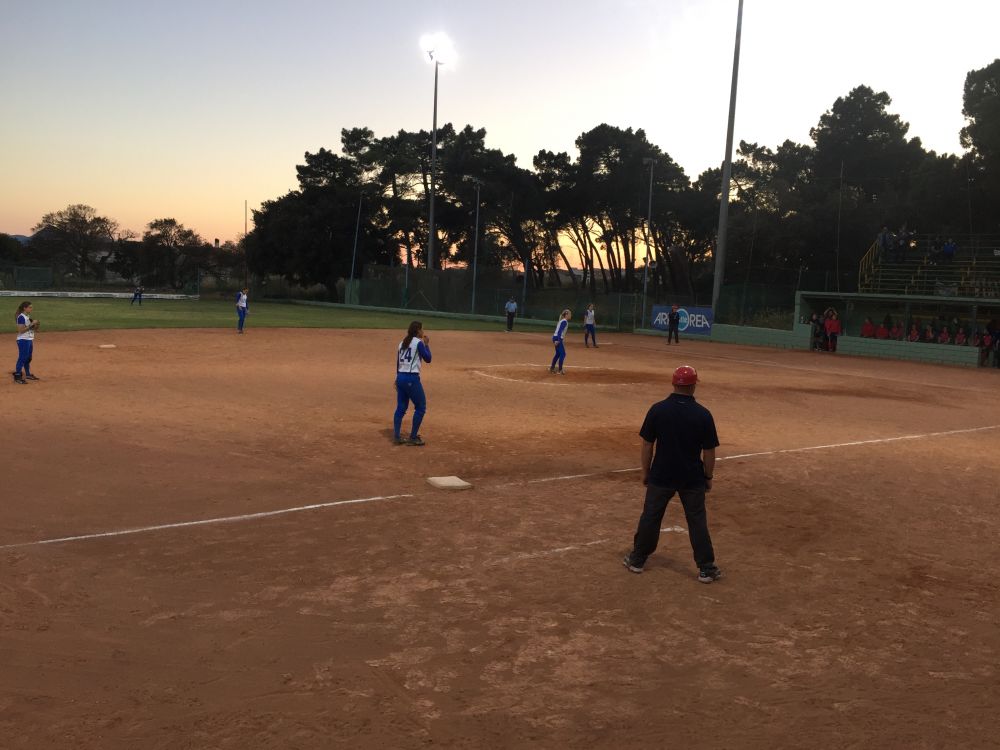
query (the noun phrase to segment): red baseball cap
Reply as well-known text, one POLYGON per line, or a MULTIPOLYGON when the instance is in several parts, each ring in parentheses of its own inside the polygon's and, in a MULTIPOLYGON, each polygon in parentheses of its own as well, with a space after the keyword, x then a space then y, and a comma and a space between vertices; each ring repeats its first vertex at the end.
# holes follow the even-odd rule
POLYGON ((694 367, 685 365, 677 368, 673 373, 672 380, 672 385, 689 386, 697 384, 698 380, 698 374, 694 367))

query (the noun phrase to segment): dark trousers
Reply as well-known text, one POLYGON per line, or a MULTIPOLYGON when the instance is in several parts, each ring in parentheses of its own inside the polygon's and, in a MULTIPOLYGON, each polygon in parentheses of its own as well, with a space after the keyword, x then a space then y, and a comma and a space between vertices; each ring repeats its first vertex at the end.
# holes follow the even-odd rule
POLYGON ((515 313, 507 312, 507 330, 510 331, 513 329, 514 321, 515 317, 515 313))
POLYGON ((30 375, 30 363, 32 359, 33 351, 33 341, 28 339, 17 339, 18 357, 14 373, 20 375, 24 370, 24 373, 30 375))
POLYGON ((649 485, 646 491, 644 506, 634 538, 632 557, 635 564, 642 566, 648 556, 656 550, 660 536, 662 523, 668 503, 675 493, 679 494, 684 510, 695 563, 700 568, 713 567, 715 559, 714 552, 708 528, 704 488, 679 490, 649 485))
POLYGON ((678 327, 670 326, 668 329, 668 336, 667 343, 669 344, 671 341, 671 336, 675 343, 679 343, 679 334, 678 327))
POLYGON ((397 393, 397 408, 394 414, 393 426, 394 430, 394 437, 398 440, 401 436, 402 421, 410 402, 414 404, 414 412, 412 421, 411 438, 417 437, 420 426, 426 412, 426 397, 419 378, 405 378, 398 378, 395 384, 397 393))
POLYGON ((555 370, 558 364, 558 370, 562 372, 564 361, 566 356, 566 352, 564 344, 562 340, 554 341, 555 349, 555 353, 550 366, 550 370, 555 370))

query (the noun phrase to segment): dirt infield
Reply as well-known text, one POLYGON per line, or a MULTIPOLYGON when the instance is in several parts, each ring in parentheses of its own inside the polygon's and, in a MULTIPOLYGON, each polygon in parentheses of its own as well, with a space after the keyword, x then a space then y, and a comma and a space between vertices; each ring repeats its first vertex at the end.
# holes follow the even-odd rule
POLYGON ((644 337, 604 335, 597 351, 571 339, 564 378, 546 372, 552 348, 545 334, 437 332, 430 326, 434 359, 423 377, 429 400, 423 448, 391 445, 392 355, 401 332, 371 331, 116 331, 40 335, 34 365, 44 382, 0 387, 6 445, 1 457, 3 512, 0 537, 0 746, 6 748, 787 748, 996 748, 1000 699, 997 538, 1000 533, 1000 378, 992 372, 688 342, 674 348, 644 337), (697 583, 680 507, 670 504, 660 548, 639 577, 621 567, 641 506, 638 427, 649 405, 669 392, 666 375, 677 364, 694 364, 703 376, 697 397, 715 413, 722 445, 708 515, 724 580, 708 586, 697 583), (435 491, 425 477, 454 474, 475 483, 471 492, 435 491))

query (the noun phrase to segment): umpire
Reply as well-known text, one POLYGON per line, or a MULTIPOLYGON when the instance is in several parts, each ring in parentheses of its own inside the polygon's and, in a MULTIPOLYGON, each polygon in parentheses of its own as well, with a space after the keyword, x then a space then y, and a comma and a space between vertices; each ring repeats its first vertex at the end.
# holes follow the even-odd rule
POLYGON ((696 370, 688 365, 675 369, 672 377, 673 393, 666 399, 655 404, 649 409, 639 434, 642 438, 641 457, 642 482, 646 487, 644 506, 634 538, 633 550, 622 559, 625 566, 632 573, 641 573, 648 557, 657 548, 663 519, 669 500, 678 492, 683 506, 695 562, 699 570, 698 581, 709 584, 723 576, 716 563, 708 527, 705 503, 706 493, 711 490, 715 460, 715 449, 719 444, 714 420, 709 410, 695 402, 694 393, 698 378, 696 370))

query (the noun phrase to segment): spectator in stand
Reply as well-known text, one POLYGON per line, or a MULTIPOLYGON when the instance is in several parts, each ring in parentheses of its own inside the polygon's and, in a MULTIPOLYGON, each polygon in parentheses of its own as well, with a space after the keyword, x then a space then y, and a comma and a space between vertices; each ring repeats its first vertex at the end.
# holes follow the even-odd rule
POLYGON ((875 338, 882 340, 885 340, 889 338, 889 330, 886 326, 884 320, 878 327, 875 334, 875 338))
POLYGON ((989 328, 987 329, 982 336, 980 342, 980 349, 979 366, 988 366, 990 353, 993 347, 994 337, 989 328))
POLYGON ((942 344, 951 344, 951 338, 949 330, 946 326, 943 326, 938 334, 937 343, 942 344))
POLYGON ((912 323, 909 334, 907 338, 911 342, 919 342, 920 338, 920 334, 916 323, 912 323))
POLYGON ((889 338, 892 340, 902 340, 904 335, 904 330, 902 324, 898 322, 894 322, 889 332, 889 338))
POLYGON ((910 240, 910 234, 907 230, 905 223, 896 235, 895 240, 895 252, 894 263, 901 263, 905 261, 906 253, 910 240))
POLYGON ((837 341, 842 332, 842 328, 838 314, 835 309, 830 308, 829 315, 826 319, 824 325, 827 341, 827 351, 836 353, 837 349, 837 341))
POLYGON ((934 330, 930 324, 927 324, 924 331, 923 336, 923 343, 935 343, 936 337, 934 330))
POLYGON ((886 226, 883 226, 881 231, 878 235, 876 240, 877 252, 877 262, 884 262, 888 260, 891 251, 895 245, 894 238, 886 226))
POLYGON ((936 263, 940 260, 942 249, 942 241, 939 236, 935 235, 931 242, 929 256, 929 258, 932 263, 936 263))
POLYGON ((954 259, 957 250, 957 246, 953 239, 949 238, 942 248, 941 255, 942 262, 948 264, 952 263, 954 259))
POLYGON ((979 348, 981 344, 981 334, 979 330, 975 329, 971 335, 969 345, 975 348, 979 348))
POLYGON ((967 339, 964 328, 960 327, 956 331, 954 344, 959 346, 963 346, 967 344, 967 339))
POLYGON ((875 335, 875 327, 870 317, 867 317, 861 327, 860 332, 860 336, 864 338, 873 338, 875 335))

